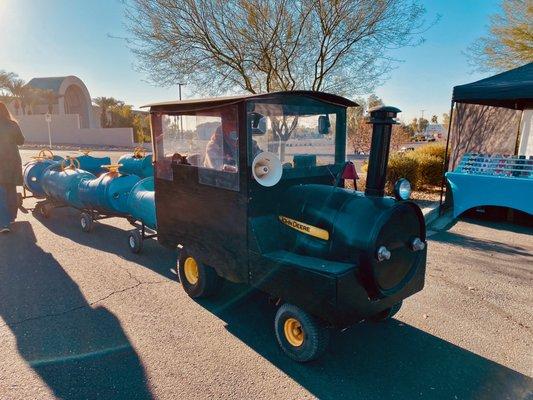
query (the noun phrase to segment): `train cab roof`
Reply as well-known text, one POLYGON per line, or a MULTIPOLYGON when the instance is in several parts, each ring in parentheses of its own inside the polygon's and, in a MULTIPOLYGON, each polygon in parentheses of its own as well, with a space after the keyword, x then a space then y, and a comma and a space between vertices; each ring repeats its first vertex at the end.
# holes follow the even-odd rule
POLYGON ((333 105, 347 107, 355 107, 359 105, 351 100, 337 95, 323 92, 313 91, 305 91, 282 91, 259 94, 248 94, 232 96, 192 99, 178 100, 163 102, 153 103, 142 106, 142 108, 149 108, 153 112, 177 112, 194 111, 212 108, 239 103, 252 100, 282 100, 285 98, 304 97, 316 100, 333 105))

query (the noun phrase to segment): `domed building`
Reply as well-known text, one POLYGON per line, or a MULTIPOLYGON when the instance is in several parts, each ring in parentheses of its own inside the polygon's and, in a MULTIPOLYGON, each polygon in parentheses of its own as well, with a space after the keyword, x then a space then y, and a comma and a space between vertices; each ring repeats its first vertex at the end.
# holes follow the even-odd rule
POLYGON ((51 92, 55 95, 55 101, 51 102, 36 104, 32 105, 32 114, 45 114, 50 111, 53 114, 61 115, 74 114, 79 115, 80 124, 80 128, 99 128, 98 119, 94 117, 91 97, 87 88, 83 82, 77 76, 72 76, 56 77, 32 78, 27 85, 33 88, 51 92))
POLYGON ((127 127, 101 128, 100 123, 100 111, 98 107, 92 105, 92 100, 89 92, 83 81, 77 77, 71 75, 59 77, 37 77, 30 80, 25 86, 36 90, 36 95, 30 95, 23 101, 19 98, 10 98, 6 103, 11 112, 17 120, 28 143, 43 144, 60 144, 79 145, 84 147, 99 146, 119 146, 128 147, 134 144, 133 128, 127 127), (51 119, 46 118, 44 114, 51 114, 51 119))

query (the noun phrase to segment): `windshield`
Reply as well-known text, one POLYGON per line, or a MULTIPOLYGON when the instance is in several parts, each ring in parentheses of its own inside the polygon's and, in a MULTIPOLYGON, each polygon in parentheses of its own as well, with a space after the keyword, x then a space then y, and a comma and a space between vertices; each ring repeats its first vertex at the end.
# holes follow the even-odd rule
MULTIPOLYGON (((345 120, 345 109, 310 99, 299 98, 299 102, 292 105, 290 101, 279 103, 254 101, 248 104, 248 133, 252 138, 252 148, 250 154, 250 164, 259 152, 268 151, 277 155, 285 168, 300 168, 335 164, 336 152, 337 130, 340 122, 345 120)), ((337 154, 337 157, 344 159, 344 154, 337 154)))

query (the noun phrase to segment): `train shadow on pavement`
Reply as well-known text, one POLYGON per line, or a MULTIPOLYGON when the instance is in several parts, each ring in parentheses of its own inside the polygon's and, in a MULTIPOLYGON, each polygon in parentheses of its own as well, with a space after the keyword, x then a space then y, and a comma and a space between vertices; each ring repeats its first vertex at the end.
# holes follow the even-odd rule
MULTIPOLYGON (((444 231, 431 236, 431 240, 480 251, 485 251, 496 252, 506 254, 513 256, 520 256, 531 257, 530 251, 519 243, 507 243, 496 241, 489 239, 478 238, 451 231, 444 231)), ((471 224, 474 223, 479 226, 494 229, 506 229, 512 232, 533 235, 533 229, 519 226, 514 226, 511 224, 491 223, 479 223, 479 221, 474 221, 468 220, 467 222, 471 224)))
MULTIPOLYGON (((30 222, 16 222, 15 233, 0 237, 0 329, 10 329, 15 338, 19 354, 53 392, 55 396, 65 399, 84 399, 91 398, 114 399, 152 399, 143 365, 114 314, 104 307, 88 303, 78 286, 51 254, 44 252, 37 244, 30 222)), ((24 382, 15 382, 20 386, 24 382)))
POLYGON ((377 324, 361 323, 346 331, 333 333, 330 348, 323 358, 307 364, 298 364, 286 357, 278 347, 274 335, 273 322, 276 310, 261 293, 236 285, 226 284, 220 297, 209 301, 205 300, 198 302, 227 323, 227 330, 318 398, 323 399, 410 399, 418 398, 437 399, 525 399, 533 386, 533 379, 409 325, 396 320, 377 324))
POLYGON ((35 216, 45 227, 55 234, 64 237, 81 245, 116 255, 156 272, 166 278, 174 280, 176 277, 174 272, 177 261, 177 251, 173 251, 159 245, 156 239, 149 239, 144 242, 144 251, 139 254, 132 254, 127 243, 128 231, 135 228, 124 221, 120 221, 123 227, 117 227, 112 224, 113 219, 96 222, 94 229, 91 233, 86 233, 81 230, 78 211, 68 208, 60 208, 52 211, 52 216, 46 219, 37 214, 35 216))

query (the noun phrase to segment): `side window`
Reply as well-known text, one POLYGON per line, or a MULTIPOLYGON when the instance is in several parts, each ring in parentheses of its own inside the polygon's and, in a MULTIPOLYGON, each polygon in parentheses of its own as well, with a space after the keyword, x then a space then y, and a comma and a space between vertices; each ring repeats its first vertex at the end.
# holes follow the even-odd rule
POLYGON ((164 166, 173 164, 187 166, 193 166, 199 168, 198 174, 200 183, 239 191, 238 178, 238 168, 239 164, 237 111, 235 106, 206 110, 184 115, 163 115, 161 122, 161 139, 157 140, 158 160, 162 165, 160 169, 163 175, 158 177, 172 179, 172 175, 164 171, 164 166))

